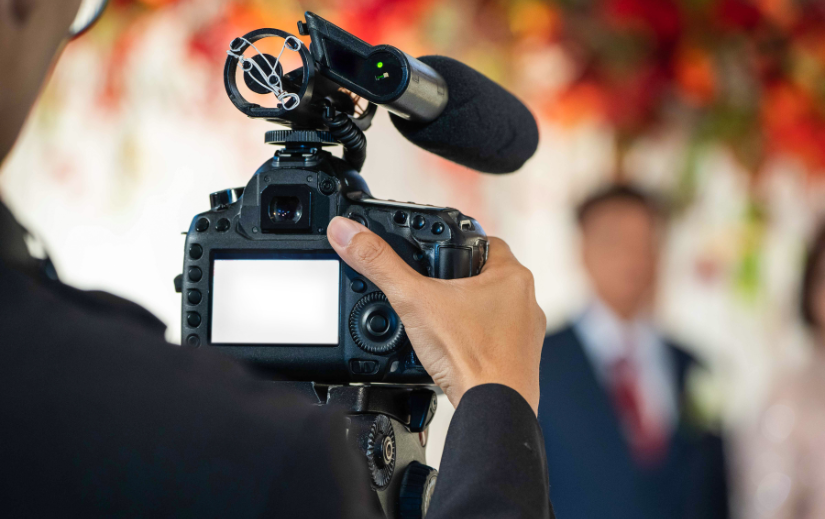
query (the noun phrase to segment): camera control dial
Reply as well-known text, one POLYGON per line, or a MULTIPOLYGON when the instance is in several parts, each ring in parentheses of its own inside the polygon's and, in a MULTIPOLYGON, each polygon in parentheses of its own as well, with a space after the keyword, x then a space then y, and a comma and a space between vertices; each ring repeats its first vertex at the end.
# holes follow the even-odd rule
POLYGON ((384 294, 380 292, 371 292, 358 301, 352 310, 349 321, 349 327, 353 339, 360 348, 370 353, 377 354, 385 354, 395 351, 404 343, 406 336, 403 325, 384 294))
POLYGON ((396 442, 393 424, 387 416, 379 413, 371 426, 367 442, 366 454, 368 466, 374 487, 378 489, 385 489, 389 484, 395 469, 396 459, 396 442))
POLYGON ((401 483, 399 509, 399 519, 421 519, 425 517, 429 508, 432 496, 437 480, 438 473, 436 469, 413 460, 407 467, 401 483))

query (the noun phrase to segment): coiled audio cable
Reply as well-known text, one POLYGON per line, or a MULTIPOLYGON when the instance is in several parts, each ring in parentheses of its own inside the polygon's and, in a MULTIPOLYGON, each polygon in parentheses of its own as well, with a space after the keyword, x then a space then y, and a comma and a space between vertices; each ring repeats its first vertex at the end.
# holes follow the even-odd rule
POLYGON ((343 157, 355 170, 360 172, 366 159, 366 138, 362 130, 358 128, 346 114, 336 111, 332 106, 326 106, 323 115, 324 121, 328 128, 331 135, 344 146, 344 152, 343 157))

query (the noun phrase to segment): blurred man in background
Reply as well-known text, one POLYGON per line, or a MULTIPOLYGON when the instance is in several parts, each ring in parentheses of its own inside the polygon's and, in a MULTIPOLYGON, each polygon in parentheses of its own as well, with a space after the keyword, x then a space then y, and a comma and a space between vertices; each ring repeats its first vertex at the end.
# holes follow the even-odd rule
POLYGON ((696 363, 690 355, 666 339, 657 329, 649 316, 656 282, 663 218, 656 203, 640 191, 628 186, 610 186, 587 199, 578 210, 584 265, 594 291, 590 305, 572 324, 546 338, 542 356, 539 419, 544 432, 549 466, 551 496, 561 518, 724 518, 728 516, 725 466, 721 439, 689 425, 684 415, 686 373, 696 363))

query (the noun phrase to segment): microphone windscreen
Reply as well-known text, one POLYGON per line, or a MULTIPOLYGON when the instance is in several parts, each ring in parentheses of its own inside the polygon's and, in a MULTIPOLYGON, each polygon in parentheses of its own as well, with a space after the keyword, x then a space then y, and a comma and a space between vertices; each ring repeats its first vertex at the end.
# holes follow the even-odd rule
POLYGON ((446 81, 448 88, 448 101, 442 113, 431 122, 413 122, 391 114, 391 119, 397 130, 406 138, 421 148, 454 162, 485 173, 508 173, 518 170, 535 152, 539 139, 536 121, 528 108, 509 92, 479 72, 456 60, 441 56, 425 56, 417 59, 436 70, 446 81))

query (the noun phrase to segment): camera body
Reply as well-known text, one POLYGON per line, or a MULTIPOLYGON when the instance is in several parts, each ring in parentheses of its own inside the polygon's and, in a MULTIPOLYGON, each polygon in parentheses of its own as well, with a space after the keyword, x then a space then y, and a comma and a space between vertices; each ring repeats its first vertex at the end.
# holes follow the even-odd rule
POLYGON ((411 268, 423 275, 447 280, 479 274, 487 255, 487 239, 479 223, 454 209, 374 199, 360 174, 347 162, 322 149, 332 138, 323 132, 271 132, 268 137, 292 140, 258 169, 245 188, 213 193, 210 210, 195 216, 187 233, 182 288, 182 343, 192 347, 207 345, 255 365, 273 378, 324 383, 375 382, 411 384, 432 382, 416 358, 399 318, 377 286, 340 261, 325 236, 328 223, 334 216, 350 217, 382 237, 411 268))
POLYGON ((252 364, 271 378, 333 385, 354 382, 377 382, 397 384, 428 384, 433 382, 414 354, 401 321, 380 289, 341 261, 328 242, 326 231, 330 220, 338 215, 360 222, 385 240, 406 263, 421 275, 444 279, 468 277, 480 273, 487 256, 487 237, 477 222, 454 209, 374 199, 359 172, 366 158, 366 131, 379 104, 412 120, 433 120, 445 107, 448 93, 445 81, 435 70, 389 45, 373 47, 312 13, 306 13, 307 22, 299 22, 299 33, 313 37, 309 47, 293 35, 278 29, 259 29, 231 41, 223 76, 229 100, 247 117, 271 121, 291 129, 266 132, 266 143, 283 146, 257 170, 245 187, 212 193, 209 211, 195 216, 187 233, 183 273, 177 287, 182 293, 182 344, 193 347, 208 346, 252 364), (263 54, 255 44, 266 37, 284 40, 278 55, 263 54), (273 108, 247 101, 238 85, 244 85, 252 92, 278 101, 273 108), (285 73, 284 60, 291 56, 301 65, 285 73), (324 146, 342 145, 343 157, 333 156, 324 146))

